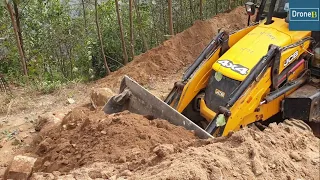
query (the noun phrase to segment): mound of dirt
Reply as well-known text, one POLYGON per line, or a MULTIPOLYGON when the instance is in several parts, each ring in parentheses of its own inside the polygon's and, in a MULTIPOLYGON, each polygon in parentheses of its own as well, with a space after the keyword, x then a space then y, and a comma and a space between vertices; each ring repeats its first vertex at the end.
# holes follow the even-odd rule
POLYGON ((246 26, 247 20, 247 16, 243 8, 244 7, 239 7, 228 13, 223 13, 216 16, 211 19, 203 21, 195 21, 194 25, 186 30, 176 35, 159 46, 148 51, 147 52, 135 57, 133 61, 105 78, 97 81, 98 87, 106 87, 113 88, 113 90, 118 90, 119 84, 124 75, 128 75, 134 79, 140 84, 145 85, 150 82, 160 80, 178 72, 183 67, 185 67, 194 61, 199 55, 205 47, 215 36, 220 28, 224 29, 231 32, 238 30, 246 26))
POLYGON ((268 128, 262 132, 254 129, 246 128, 235 133, 229 137, 223 138, 217 138, 211 141, 210 144, 200 147, 192 147, 181 153, 172 155, 165 160, 155 166, 143 168, 135 173, 131 178, 134 179, 199 179, 204 180, 208 179, 212 180, 217 179, 320 179, 320 161, 319 148, 320 140, 314 136, 311 132, 299 130, 294 127, 290 127, 283 125, 270 124, 268 128))
POLYGON ((162 144, 153 149, 153 153, 147 153, 144 159, 136 163, 111 164, 108 162, 100 163, 96 163, 72 171, 67 174, 47 173, 38 172, 33 174, 32 179, 42 180, 52 176, 52 179, 93 179, 97 178, 112 179, 160 179, 198 179, 205 180, 228 179, 315 179, 319 179, 320 163, 319 146, 320 140, 314 136, 311 132, 284 125, 270 124, 268 128, 263 131, 257 129, 245 128, 226 137, 217 138, 209 140, 205 140, 193 139, 174 144, 162 144))
POLYGON ((42 133, 42 140, 37 147, 35 153, 40 157, 39 166, 35 171, 51 172, 55 171, 66 172, 79 167, 97 162, 106 161, 110 163, 120 163, 140 161, 154 153, 154 151, 164 156, 168 153, 173 153, 174 149, 167 150, 168 148, 161 149, 155 147, 161 144, 170 144, 177 143, 195 138, 192 132, 188 131, 181 127, 177 127, 164 120, 157 119, 153 120, 149 120, 142 116, 126 112, 110 115, 106 115, 101 111, 91 111, 87 108, 81 107, 75 109, 64 117, 61 125, 58 129, 54 129, 47 132, 42 133))

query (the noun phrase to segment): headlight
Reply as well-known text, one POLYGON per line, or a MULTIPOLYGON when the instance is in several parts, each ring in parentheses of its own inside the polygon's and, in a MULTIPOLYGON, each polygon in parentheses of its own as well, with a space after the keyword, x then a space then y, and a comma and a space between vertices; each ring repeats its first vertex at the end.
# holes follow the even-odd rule
POLYGON ((246 11, 249 16, 251 16, 255 14, 255 4, 252 2, 249 2, 245 3, 245 5, 246 11))

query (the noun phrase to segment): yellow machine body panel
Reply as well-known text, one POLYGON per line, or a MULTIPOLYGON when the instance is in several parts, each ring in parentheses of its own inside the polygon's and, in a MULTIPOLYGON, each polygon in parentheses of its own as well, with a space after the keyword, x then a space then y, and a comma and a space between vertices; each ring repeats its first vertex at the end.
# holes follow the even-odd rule
MULTIPOLYGON (((219 55, 220 49, 218 49, 195 73, 194 75, 188 82, 185 86, 183 90, 182 94, 177 107, 176 108, 177 112, 182 112, 186 107, 200 91, 206 87, 209 78, 212 71, 212 66, 216 61, 219 57, 219 55)), ((256 27, 258 25, 254 25, 243 29, 234 33, 234 34, 230 35, 228 44, 231 47, 248 33, 256 27)))
MULTIPOLYGON (((232 114, 229 118, 228 122, 224 130, 223 135, 227 135, 231 131, 235 131, 240 129, 240 128, 259 120, 266 120, 268 119, 280 111, 281 107, 281 102, 284 97, 292 93, 295 89, 292 90, 270 102, 266 104, 260 106, 259 104, 264 96, 266 92, 269 92, 269 87, 271 84, 271 70, 270 67, 261 80, 257 82, 248 88, 244 96, 241 97, 231 109, 232 114)), ((302 64, 296 71, 296 73, 289 76, 289 80, 296 79, 300 72, 304 70, 306 64, 302 64)))
MULTIPOLYGON (((243 81, 257 63, 267 52, 270 44, 276 45, 282 47, 290 44, 297 41, 306 36, 310 36, 311 32, 288 32, 288 23, 285 22, 284 19, 280 19, 274 18, 274 22, 270 25, 265 25, 262 23, 246 35, 241 39, 224 54, 219 60, 227 60, 232 62, 232 64, 228 64, 224 66, 220 63, 213 63, 213 69, 234 80, 243 81), (232 68, 232 65, 241 65, 242 68, 249 69, 243 73, 239 73, 232 68)), ((287 59, 291 54, 289 53, 296 51, 292 50, 282 56, 282 59, 287 59)), ((283 63, 282 63, 279 70, 281 72, 284 68, 283 63)), ((290 63, 286 64, 287 67, 290 63)), ((302 52, 300 50, 299 54, 302 52)))
MULTIPOLYGON (((231 35, 229 42, 230 49, 224 53, 221 57, 218 56, 219 50, 205 63, 200 67, 184 88, 177 108, 178 112, 182 112, 197 94, 202 90, 206 88, 213 69, 225 76, 241 82, 246 78, 250 71, 268 51, 269 45, 272 44, 280 47, 284 47, 311 35, 311 32, 306 31, 294 32, 288 31, 288 24, 282 19, 274 18, 274 23, 265 26, 264 23, 244 29, 233 37, 231 35), (240 65, 248 70, 246 74, 242 74, 233 70, 232 67, 224 67, 219 61, 227 60, 234 65, 240 65)), ((241 127, 259 120, 266 120, 280 111, 281 100, 287 95, 294 91, 288 92, 269 103, 260 106, 260 103, 270 90, 271 82, 271 68, 269 68, 260 80, 250 85, 245 92, 230 109, 232 114, 229 118, 223 133, 224 136, 230 131, 238 130, 241 127)), ((281 53, 279 70, 279 74, 299 57, 309 46, 310 42, 308 41, 301 46, 289 49, 281 53)), ((204 99, 200 99, 200 115, 210 122, 218 113, 208 108, 204 99)), ((292 74, 288 78, 288 80, 294 79, 305 69, 304 63, 292 74)))

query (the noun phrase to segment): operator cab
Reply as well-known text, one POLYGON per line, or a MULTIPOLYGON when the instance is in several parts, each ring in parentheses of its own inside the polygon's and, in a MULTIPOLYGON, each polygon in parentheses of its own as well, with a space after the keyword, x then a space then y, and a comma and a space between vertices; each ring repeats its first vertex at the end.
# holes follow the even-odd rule
MULTIPOLYGON (((256 23, 267 18, 265 25, 272 24, 273 22, 272 17, 280 18, 281 19, 285 19, 285 22, 289 23, 289 15, 288 17, 289 9, 289 0, 257 0, 259 1, 253 0, 253 2, 248 1, 250 2, 245 3, 245 8, 248 15, 248 27, 250 24, 250 17, 256 14, 255 20, 254 22, 256 23), (255 12, 257 8, 257 13, 255 13, 255 12)), ((312 31, 311 33, 311 37, 313 38, 316 43, 314 49, 317 49, 316 53, 319 57, 320 45, 320 31, 312 31)), ((320 62, 314 62, 315 60, 310 63, 310 69, 312 74, 318 77, 320 77, 320 72, 319 68, 320 66, 320 62)))
MULTIPOLYGON (((286 18, 288 16, 289 8, 289 4, 288 0, 278 0, 275 5, 274 11, 272 17, 282 18, 286 18)), ((266 4, 263 8, 262 13, 260 19, 261 20, 267 17, 267 15, 270 9, 271 0, 267 0, 266 3, 266 4)))
POLYGON ((250 16, 253 16, 255 13, 256 7, 258 11, 255 20, 255 22, 258 22, 266 18, 268 18, 268 14, 270 16, 269 18, 275 17, 283 19, 288 17, 289 8, 289 4, 288 0, 278 0, 274 2, 273 0, 260 0, 257 2, 254 0, 254 2, 248 2, 245 4, 247 13, 248 15, 248 26, 250 21, 250 16), (275 3, 275 5, 272 4, 275 3))

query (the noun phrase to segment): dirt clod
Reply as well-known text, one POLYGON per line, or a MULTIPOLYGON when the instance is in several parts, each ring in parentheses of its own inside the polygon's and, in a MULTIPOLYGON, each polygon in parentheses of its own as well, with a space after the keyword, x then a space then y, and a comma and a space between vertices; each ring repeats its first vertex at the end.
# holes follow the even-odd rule
POLYGON ((107 88, 94 88, 96 89, 92 89, 90 97, 91 102, 93 106, 94 107, 96 108, 100 106, 104 106, 107 101, 115 94, 111 89, 107 88))
POLYGON ((56 114, 50 113, 46 113, 39 116, 35 123, 35 130, 38 131, 42 131, 40 130, 44 129, 44 131, 48 131, 50 129, 55 128, 56 125, 61 123, 61 120, 63 116, 63 114, 56 114))
POLYGON ((290 157, 296 161, 301 161, 302 159, 302 158, 299 153, 295 152, 291 152, 289 155, 290 157))
POLYGON ((124 171, 119 175, 122 176, 132 176, 133 174, 130 170, 126 170, 124 171))
POLYGON ((7 170, 5 174, 5 179, 28 179, 30 176, 33 170, 34 165, 37 159, 35 158, 26 156, 18 155, 19 156, 15 156, 13 160, 9 166, 8 165, 7 170))
POLYGON ((121 156, 118 161, 120 163, 125 163, 126 161, 126 157, 125 156, 121 156))
POLYGON ((101 172, 96 170, 93 170, 88 173, 88 174, 91 179, 102 178, 102 173, 101 172))
POLYGON ((58 171, 54 171, 51 173, 55 176, 58 176, 62 174, 58 171))
POLYGON ((162 144, 156 147, 155 148, 153 151, 158 157, 162 158, 167 156, 173 153, 174 151, 174 146, 171 144, 162 144))
POLYGON ((257 176, 261 175, 264 171, 263 167, 262 167, 261 163, 258 159, 254 159, 252 162, 252 169, 253 173, 257 176))

